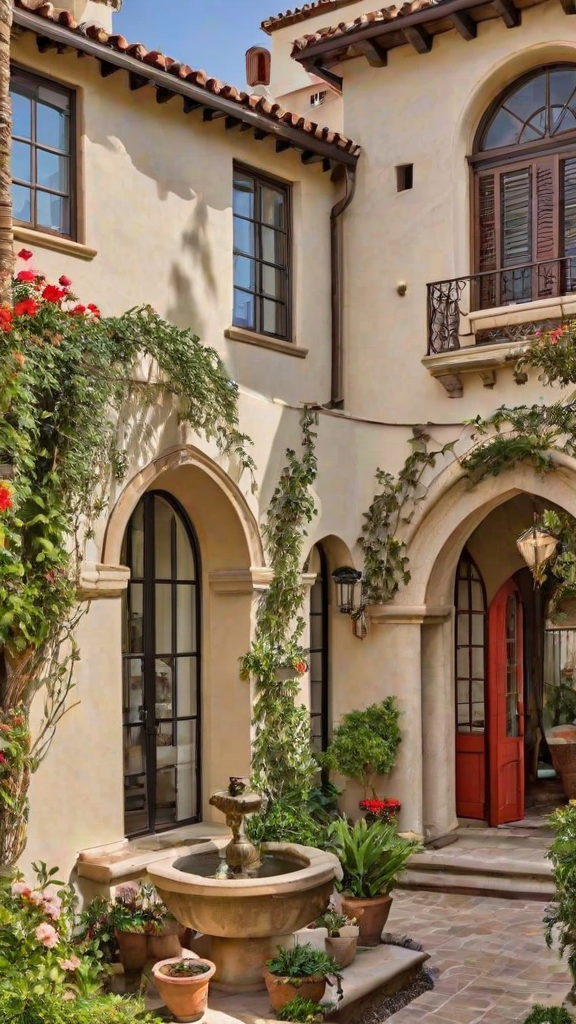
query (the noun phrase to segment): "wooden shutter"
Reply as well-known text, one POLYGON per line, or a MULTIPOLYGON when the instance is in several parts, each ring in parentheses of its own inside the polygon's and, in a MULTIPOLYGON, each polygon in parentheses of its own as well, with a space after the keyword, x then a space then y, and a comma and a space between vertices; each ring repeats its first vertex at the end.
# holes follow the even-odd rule
POLYGON ((563 293, 570 293, 576 290, 576 158, 569 158, 562 163, 562 205, 561 228, 561 254, 565 257, 562 267, 562 276, 563 293))
MULTIPOLYGON (((519 268, 532 262, 532 168, 528 166, 500 172, 500 206, 501 268, 519 268)), ((501 274, 500 289, 500 300, 502 304, 525 301, 532 297, 532 271, 528 269, 509 269, 501 274)))
MULTIPOLYGON (((477 259, 478 272, 496 271, 498 258, 497 247, 496 192, 496 176, 494 172, 486 172, 478 175, 476 179, 477 241, 478 246, 477 259)), ((497 304, 496 275, 486 274, 480 281, 477 306, 481 309, 493 307, 497 304)))
POLYGON ((556 155, 547 158, 536 161, 534 165, 535 184, 534 235, 535 260, 539 262, 546 261, 545 265, 537 268, 534 297, 548 297, 561 293, 561 265, 559 261, 559 200, 558 159, 556 155))

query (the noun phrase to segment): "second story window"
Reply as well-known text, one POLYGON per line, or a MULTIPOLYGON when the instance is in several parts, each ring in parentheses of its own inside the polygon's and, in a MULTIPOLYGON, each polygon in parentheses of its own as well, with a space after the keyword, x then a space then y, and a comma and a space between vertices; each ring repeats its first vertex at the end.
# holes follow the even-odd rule
POLYGON ((289 233, 290 217, 289 204, 290 194, 288 186, 249 170, 235 166, 233 203, 234 221, 234 305, 233 322, 235 326, 286 341, 290 341, 290 244, 289 233))
POLYGON ((73 93, 50 81, 17 69, 11 69, 11 94, 13 123, 12 138, 12 181, 13 215, 16 222, 36 229, 74 237, 73 185, 74 176, 73 155, 73 93))
POLYGON ((471 298, 477 308, 489 308, 563 294, 576 291, 576 65, 552 65, 527 75, 513 83, 492 107, 481 125, 472 159, 475 177, 476 295, 471 298))

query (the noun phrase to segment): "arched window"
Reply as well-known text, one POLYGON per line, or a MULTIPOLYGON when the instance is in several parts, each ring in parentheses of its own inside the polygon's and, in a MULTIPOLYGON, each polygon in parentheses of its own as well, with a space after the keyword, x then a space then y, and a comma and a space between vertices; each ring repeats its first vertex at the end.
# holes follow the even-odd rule
POLYGON ((169 494, 158 491, 145 494, 133 512, 125 536, 122 559, 131 571, 130 583, 123 604, 123 628, 122 632, 125 829, 127 835, 159 831, 175 825, 198 820, 200 811, 200 621, 201 607, 199 554, 194 531, 182 508, 169 494))
POLYGON ((479 128, 471 160, 475 171, 475 270, 479 274, 475 304, 480 309, 569 293, 576 290, 576 65, 553 65, 526 75, 512 84, 489 109, 479 128))
POLYGON ((329 650, 328 627, 328 570, 326 554, 322 546, 318 544, 313 550, 310 560, 310 571, 316 572, 316 579, 311 589, 310 598, 310 699, 312 739, 314 750, 320 752, 326 750, 329 739, 329 650))

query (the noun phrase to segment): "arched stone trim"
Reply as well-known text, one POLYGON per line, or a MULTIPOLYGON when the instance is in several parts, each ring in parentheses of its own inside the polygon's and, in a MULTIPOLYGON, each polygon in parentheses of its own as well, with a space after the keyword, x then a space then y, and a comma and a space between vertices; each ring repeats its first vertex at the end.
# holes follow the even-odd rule
POLYGON ((104 536, 101 562, 110 565, 119 565, 123 538, 131 515, 142 495, 153 485, 160 485, 162 475, 167 471, 185 467, 194 467, 203 471, 215 482, 234 509, 246 543, 249 565, 260 567, 264 565, 264 552, 258 525, 242 493, 227 474, 212 460, 193 446, 179 446, 171 449, 152 461, 140 471, 127 483, 110 514, 104 536))
POLYGON ((472 532, 493 509, 520 493, 534 494, 565 509, 569 513, 576 516, 576 460, 558 451, 551 454, 556 468, 545 474, 540 474, 527 464, 520 465, 496 477, 491 477, 472 487, 468 476, 457 461, 444 470, 430 487, 427 497, 418 510, 407 538, 407 550, 412 576, 410 583, 401 592, 398 604, 444 606, 452 604, 452 592, 455 567, 461 551, 472 532))

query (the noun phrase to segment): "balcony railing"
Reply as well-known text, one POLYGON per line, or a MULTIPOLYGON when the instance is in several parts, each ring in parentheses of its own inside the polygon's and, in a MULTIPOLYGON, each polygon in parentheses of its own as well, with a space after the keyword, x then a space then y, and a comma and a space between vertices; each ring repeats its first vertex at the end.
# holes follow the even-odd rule
MULTIPOLYGON (((567 256, 552 260, 530 263, 428 284, 428 355, 437 354, 460 348, 460 337, 470 333, 469 327, 462 329, 462 320, 472 312, 570 294, 576 292, 576 256, 567 256)), ((497 337, 492 337, 483 340, 493 341, 504 340, 497 337)), ((526 323, 532 320, 527 310, 526 323)))

